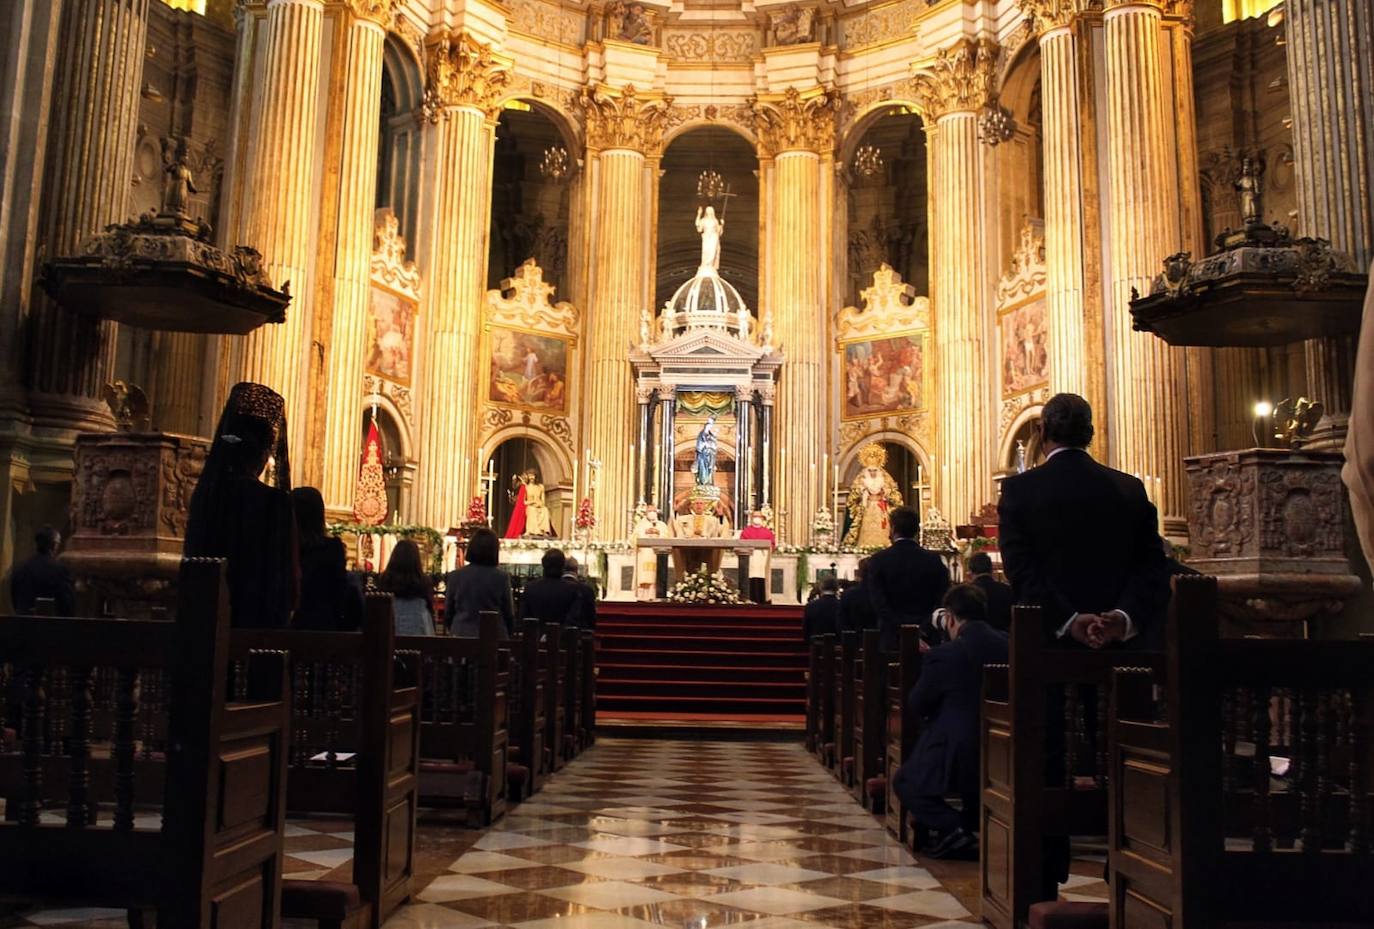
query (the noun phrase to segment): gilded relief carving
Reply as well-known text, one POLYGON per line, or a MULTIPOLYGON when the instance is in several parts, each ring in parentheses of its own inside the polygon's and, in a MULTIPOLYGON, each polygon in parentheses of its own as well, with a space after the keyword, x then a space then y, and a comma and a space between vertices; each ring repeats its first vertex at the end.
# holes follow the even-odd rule
POLYGON ((672 104, 671 97, 660 95, 641 96, 633 85, 627 85, 618 92, 603 84, 582 92, 579 103, 587 123, 587 146, 593 149, 629 149, 648 154, 660 148, 672 104))
POLYGON ((985 39, 963 39, 950 47, 939 50, 931 64, 916 75, 916 91, 925 113, 931 118, 937 119, 952 112, 977 112, 987 105, 994 92, 994 77, 1001 50, 995 40, 985 39))
POLYGON ((464 31, 444 35, 426 49, 427 68, 425 96, 422 107, 429 122, 438 122, 446 108, 467 106, 480 108, 494 119, 511 80, 512 62, 464 31))
POLYGON ((804 93, 792 87, 782 94, 755 98, 752 102, 757 123, 761 148, 769 154, 775 155, 790 151, 828 152, 834 147, 836 119, 835 99, 823 88, 816 87, 804 93))

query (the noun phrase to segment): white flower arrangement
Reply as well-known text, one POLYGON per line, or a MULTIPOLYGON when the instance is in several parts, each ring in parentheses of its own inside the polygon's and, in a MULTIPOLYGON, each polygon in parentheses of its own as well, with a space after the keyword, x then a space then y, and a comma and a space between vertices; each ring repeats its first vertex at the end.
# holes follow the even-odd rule
POLYGON ((671 588, 667 593, 667 598, 670 602, 679 603, 737 605, 746 602, 740 597, 737 587, 729 582, 720 572, 709 573, 704 564, 699 567, 698 571, 690 574, 671 588))

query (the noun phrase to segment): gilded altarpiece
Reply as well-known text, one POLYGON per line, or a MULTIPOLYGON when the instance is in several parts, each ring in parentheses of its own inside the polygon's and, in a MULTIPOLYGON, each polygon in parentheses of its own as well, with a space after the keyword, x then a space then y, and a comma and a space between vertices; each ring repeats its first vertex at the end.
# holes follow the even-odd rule
POLYGON ((480 446, 489 450, 502 441, 517 436, 538 440, 557 452, 558 458, 569 463, 577 457, 574 420, 577 382, 575 355, 579 342, 580 311, 567 301, 553 302, 555 287, 543 280, 543 271, 532 258, 519 265, 512 277, 502 281, 502 288, 486 291, 480 354, 479 401, 481 405, 480 446))
POLYGON ((930 301, 916 292, 885 262, 873 273, 871 285, 860 292, 862 308, 846 307, 838 315, 836 323, 836 349, 838 356, 838 378, 841 389, 841 460, 851 457, 854 450, 868 441, 892 433, 903 435, 925 450, 932 440, 928 408, 934 385, 930 301))
POLYGON ((1000 280, 997 290, 997 375, 1000 386, 999 448, 1009 446, 1015 432, 1029 415, 1033 415, 1047 398, 1049 386, 1049 337, 1047 325, 1045 248, 1042 222, 1033 219, 1022 228, 1019 245, 1012 257, 1009 270, 1000 280))

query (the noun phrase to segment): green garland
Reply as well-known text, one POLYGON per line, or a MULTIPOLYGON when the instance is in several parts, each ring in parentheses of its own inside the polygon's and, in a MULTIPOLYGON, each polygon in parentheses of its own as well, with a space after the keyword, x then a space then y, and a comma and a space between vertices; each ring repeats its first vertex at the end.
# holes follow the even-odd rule
POLYGON ((430 558, 430 572, 434 574, 443 573, 443 537, 439 532, 428 526, 386 524, 370 526, 353 523, 334 523, 326 526, 326 530, 332 535, 337 536, 351 534, 356 536, 369 535, 393 535, 403 539, 409 539, 428 547, 430 558))

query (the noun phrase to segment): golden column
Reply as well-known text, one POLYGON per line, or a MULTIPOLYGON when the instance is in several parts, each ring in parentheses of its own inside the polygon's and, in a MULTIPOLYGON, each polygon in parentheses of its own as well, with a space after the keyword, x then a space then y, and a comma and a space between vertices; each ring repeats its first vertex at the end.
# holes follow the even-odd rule
MULTIPOLYGON (((146 44, 149 0, 70 0, 64 5, 59 33, 47 171, 43 193, 43 247, 48 257, 76 254, 87 239, 111 223, 128 221, 126 204, 131 176, 146 44)), ((34 288, 27 380, 31 410, 39 427, 62 431, 110 428, 114 422, 101 397, 114 362, 115 324, 72 312, 39 295, 34 288)))
MULTIPOLYGON (((1085 149, 1082 135, 1092 132, 1092 122, 1082 115, 1092 95, 1083 93, 1078 21, 1086 0, 1021 0, 1021 8, 1032 18, 1039 35, 1043 123, 1046 283, 1051 392, 1067 391, 1082 395, 1097 409, 1105 412, 1106 389, 1102 359, 1103 339, 1099 300, 1091 300, 1086 280, 1088 259, 1101 260, 1090 243, 1085 214, 1085 149)), ((1104 420, 1094 447, 1100 455, 1106 446, 1104 420)))
POLYGON ((1171 148, 1175 136, 1170 100, 1165 88, 1161 57, 1161 8, 1151 0, 1116 0, 1104 13, 1108 126, 1107 147, 1111 257, 1109 338, 1110 421, 1113 431, 1112 464, 1143 479, 1162 514, 1181 522, 1184 512, 1184 475, 1182 462, 1188 442, 1188 407, 1184 353, 1151 334, 1133 331, 1128 307, 1133 288, 1147 294, 1164 258, 1180 250, 1178 160, 1171 148))
POLYGON ((313 311, 313 244, 312 218, 318 197, 315 176, 322 31, 324 15, 323 0, 268 0, 261 68, 257 81, 244 161, 244 213, 230 238, 251 245, 262 253, 267 276, 279 287, 290 284, 291 299, 284 324, 264 326, 229 344, 231 380, 251 380, 271 386, 286 398, 290 448, 299 460, 304 448, 307 420, 309 358, 307 354, 313 311))
POLYGON ((823 283, 822 162, 832 154, 835 132, 835 102, 822 87, 803 92, 791 87, 783 94, 757 98, 754 105, 762 155, 773 160, 767 189, 772 201, 767 253, 772 264, 768 311, 774 324, 774 340, 786 357, 776 391, 773 454, 786 467, 774 471, 774 507, 787 513, 781 536, 791 544, 805 544, 824 480, 819 468, 828 449, 827 424, 830 401, 826 391, 827 327, 823 283))
MULTIPOLYGON (((1285 29, 1300 234, 1329 240, 1334 248, 1351 256, 1359 270, 1365 271, 1374 257, 1374 70, 1369 63, 1374 41, 1374 11, 1367 0, 1288 0, 1284 7, 1285 29)), ((1322 401, 1327 413, 1311 446, 1339 448, 1343 443, 1349 417, 1354 358, 1351 338, 1321 338, 1305 343, 1309 396, 1322 401)))
POLYGON ((984 307, 984 230, 977 118, 987 104, 1000 47, 990 40, 964 40, 938 52, 930 68, 917 75, 917 88, 931 142, 932 212, 939 217, 938 231, 932 238, 932 311, 935 334, 939 417, 934 478, 940 508, 953 525, 965 523, 992 494, 988 435, 990 431, 987 382, 981 347, 986 334, 984 307))
POLYGON ((326 404, 323 434, 324 449, 322 491, 327 508, 334 511, 351 511, 360 447, 358 422, 365 358, 379 133, 382 65, 386 23, 391 13, 391 0, 351 0, 344 33, 344 85, 342 91, 341 148, 339 154, 337 234, 334 253, 333 318, 327 354, 326 404))
POLYGON ((416 418, 420 428, 418 477, 414 521, 443 531, 457 524, 475 490, 476 370, 481 302, 486 279, 495 127, 501 100, 509 84, 511 62, 463 31, 443 38, 429 47, 425 110, 431 123, 434 169, 423 318, 425 335, 416 418))
MULTIPOLYGON (((635 432, 636 396, 626 349, 637 331, 640 310, 647 298, 647 269, 640 245, 650 237, 648 198, 646 190, 646 155, 658 151, 672 99, 662 96, 645 97, 629 85, 619 91, 600 86, 585 92, 580 102, 587 119, 587 146, 595 161, 595 226, 592 259, 590 311, 588 315, 584 445, 602 463, 597 490, 598 531, 604 538, 622 538, 628 533, 627 514, 636 496, 629 443, 635 432)), ((670 461, 670 450, 664 449, 665 461, 670 461)))

